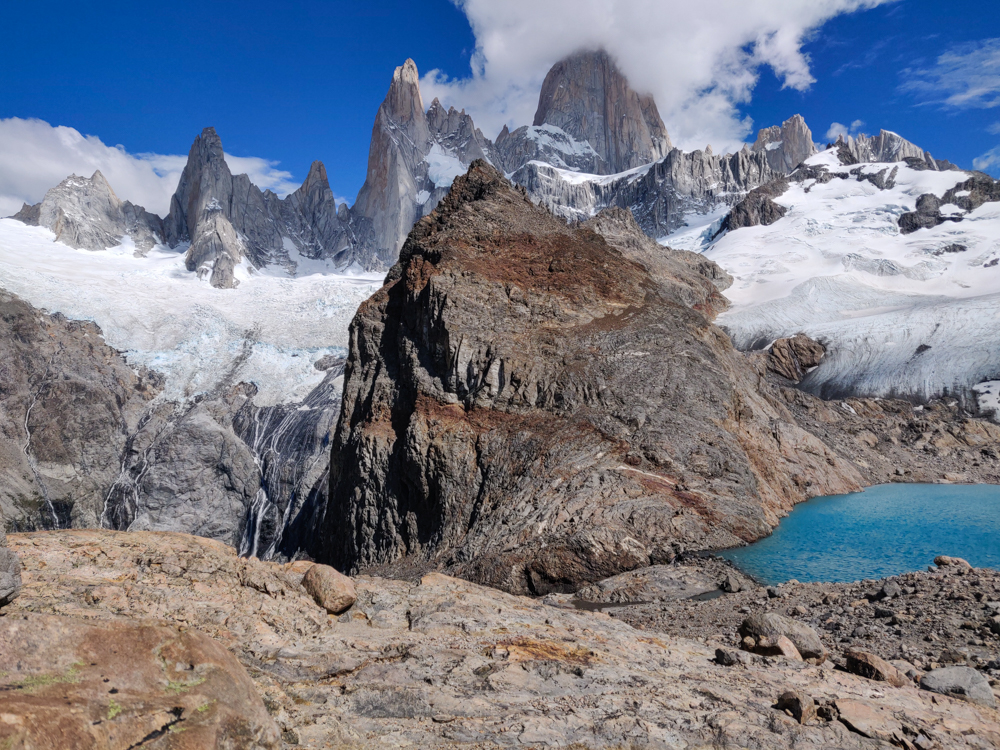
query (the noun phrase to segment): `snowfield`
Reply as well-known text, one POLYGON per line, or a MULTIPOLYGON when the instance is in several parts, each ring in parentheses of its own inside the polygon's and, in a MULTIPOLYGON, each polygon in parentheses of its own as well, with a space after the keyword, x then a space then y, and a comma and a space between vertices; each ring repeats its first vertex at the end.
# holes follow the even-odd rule
POLYGON ((348 325, 359 305, 382 285, 384 274, 319 273, 327 264, 302 258, 295 278, 282 269, 268 268, 261 273, 249 268, 238 269, 238 289, 215 289, 184 268, 184 246, 174 250, 157 246, 144 258, 134 258, 131 242, 103 252, 77 250, 55 241, 51 231, 4 218, 0 222, 0 286, 35 306, 74 319, 92 320, 101 327, 107 344, 122 351, 133 366, 145 365, 166 375, 165 399, 184 400, 236 381, 252 382, 260 389, 255 401, 259 406, 299 401, 324 378, 313 364, 325 354, 346 354, 348 325))
MULTIPOLYGON (((740 349, 763 347, 780 337, 803 332, 829 346, 824 362, 804 380, 804 387, 824 395, 912 396, 920 399, 952 394, 974 404, 973 386, 1000 377, 1000 203, 987 203, 967 214, 955 206, 945 206, 941 213, 964 216, 962 221, 902 235, 896 222, 902 214, 914 210, 919 195, 930 193, 940 196, 970 176, 964 172, 916 171, 901 163, 840 166, 832 149, 809 159, 806 164, 824 165, 836 173, 861 168, 861 175, 897 170, 894 187, 885 190, 854 176, 825 183, 794 183, 775 201, 789 210, 775 224, 739 229, 701 246, 703 252, 733 275, 736 283, 724 293, 734 305, 718 319, 740 349)), ((678 237, 680 246, 691 247, 708 235, 692 220, 693 227, 678 237)), ((674 247, 674 235, 660 240, 674 247)))

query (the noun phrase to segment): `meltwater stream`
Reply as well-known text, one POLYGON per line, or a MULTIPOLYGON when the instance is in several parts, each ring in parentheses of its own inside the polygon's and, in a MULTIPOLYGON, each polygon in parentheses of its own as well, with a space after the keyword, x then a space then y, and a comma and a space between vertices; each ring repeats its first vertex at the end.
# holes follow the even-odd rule
POLYGON ((938 554, 965 558, 975 567, 1000 568, 1000 485, 891 484, 872 487, 854 494, 816 498, 797 506, 770 536, 748 546, 719 553, 749 574, 770 585, 790 580, 844 582, 880 578, 925 569, 938 554))

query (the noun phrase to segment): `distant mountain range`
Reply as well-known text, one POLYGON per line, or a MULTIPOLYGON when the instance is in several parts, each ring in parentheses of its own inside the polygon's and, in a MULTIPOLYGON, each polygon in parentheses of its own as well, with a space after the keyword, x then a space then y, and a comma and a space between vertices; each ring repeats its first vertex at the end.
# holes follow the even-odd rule
MULTIPOLYGON (((276 264, 295 274, 299 259, 326 260, 335 268, 386 269, 393 264, 413 223, 430 212, 475 159, 485 158, 557 215, 567 219, 587 219, 609 205, 631 209, 645 233, 660 238, 685 226, 690 214, 704 214, 736 203, 750 190, 785 175, 818 150, 805 121, 797 114, 781 125, 761 130, 755 143, 735 154, 715 155, 710 148, 687 153, 673 147, 653 98, 637 94, 605 51, 579 52, 557 63, 545 78, 533 123, 510 131, 505 127, 494 141, 484 136, 465 111, 446 110, 436 98, 425 111, 416 65, 411 59, 396 69, 373 128, 366 179, 352 207, 335 203, 322 162, 314 162, 303 185, 284 199, 254 186, 246 175, 231 175, 220 138, 213 128, 206 128, 194 142, 167 216, 162 219, 118 197, 99 171, 90 179, 72 176, 48 192, 40 204, 24 207, 14 218, 51 229, 58 240, 75 247, 96 250, 119 245, 127 235, 141 253, 160 243, 174 248, 186 246, 186 267, 220 288, 238 285, 237 267, 259 269, 276 264)), ((950 167, 900 137, 883 131, 879 136, 848 139, 844 147, 858 162, 916 160, 933 170, 950 167)))

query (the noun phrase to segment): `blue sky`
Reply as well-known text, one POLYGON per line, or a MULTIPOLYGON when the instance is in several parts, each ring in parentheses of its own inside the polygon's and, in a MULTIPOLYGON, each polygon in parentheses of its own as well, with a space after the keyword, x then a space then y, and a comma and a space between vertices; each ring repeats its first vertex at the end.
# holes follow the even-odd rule
MULTIPOLYGON (((301 182, 314 158, 325 162, 334 192, 352 200, 363 180, 372 122, 395 66, 412 56, 422 73, 435 69, 452 80, 468 77, 476 40, 466 15, 448 0, 344 2, 188 2, 159 4, 81 1, 10 3, 4 13, 4 44, 0 46, 0 118, 38 118, 52 125, 65 125, 134 154, 186 154, 193 138, 206 124, 217 127, 228 154, 272 160, 290 174, 285 182, 301 182)), ((734 98, 735 113, 754 120, 753 131, 801 112, 820 141, 832 123, 863 121, 865 133, 887 127, 965 168, 1000 144, 1000 67, 982 74, 993 48, 980 43, 1000 36, 1000 3, 982 0, 944 3, 927 0, 902 0, 831 19, 803 45, 814 83, 804 90, 786 87, 768 66, 753 68, 760 75, 749 102, 734 98), (978 72, 980 95, 962 96, 963 78, 978 72), (947 66, 938 64, 939 56, 951 52, 947 66)), ((1000 150, 989 171, 1000 174, 1000 150)), ((698 120, 677 125, 690 134, 698 120)))

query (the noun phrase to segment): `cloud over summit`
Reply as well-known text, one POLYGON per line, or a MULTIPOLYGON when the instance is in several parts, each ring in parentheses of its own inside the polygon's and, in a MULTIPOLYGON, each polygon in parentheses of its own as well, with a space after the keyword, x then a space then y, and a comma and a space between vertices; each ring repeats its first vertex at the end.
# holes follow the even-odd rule
POLYGON ((466 108, 488 136, 494 137, 503 124, 531 124, 541 83, 550 66, 573 51, 604 47, 616 60, 637 91, 653 94, 675 144, 685 148, 698 148, 710 143, 718 150, 738 147, 749 133, 752 124, 741 117, 737 107, 749 101, 761 67, 770 66, 787 87, 805 91, 813 82, 809 61, 801 48, 811 33, 834 16, 880 5, 894 0, 707 0, 695 3, 680 0, 452 0, 468 17, 477 42, 469 77, 457 80, 445 78, 439 71, 429 71, 420 82, 425 96, 466 108))
MULTIPOLYGON (((98 169, 102 172, 119 198, 141 205, 151 212, 165 216, 187 159, 184 155, 130 154, 121 146, 108 146, 95 136, 86 136, 71 127, 55 126, 38 119, 0 118, 0 218, 15 213, 25 202, 31 204, 41 201, 47 191, 72 174, 89 177, 98 169)), ((277 168, 277 163, 255 157, 236 157, 226 154, 226 162, 234 174, 246 173, 262 189, 269 188, 281 196, 299 187, 290 173, 277 168)))

